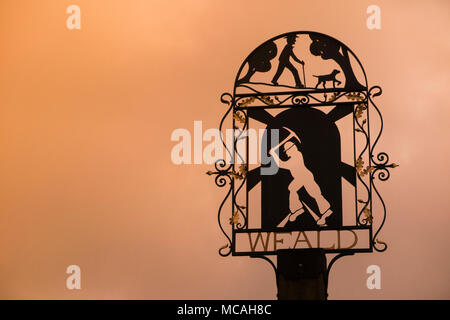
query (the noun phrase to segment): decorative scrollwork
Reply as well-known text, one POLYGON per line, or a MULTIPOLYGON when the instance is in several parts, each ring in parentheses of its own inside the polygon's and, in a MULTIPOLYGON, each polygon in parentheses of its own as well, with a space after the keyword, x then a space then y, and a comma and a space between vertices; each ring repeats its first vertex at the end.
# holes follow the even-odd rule
POLYGON ((386 243, 378 239, 375 239, 374 244, 374 246, 375 250, 379 252, 383 252, 387 250, 387 246, 388 247, 386 243), (382 247, 380 248, 376 245, 381 245, 382 247))
MULTIPOLYGON (((234 186, 234 181, 231 175, 233 171, 233 164, 227 164, 224 159, 220 159, 215 162, 215 167, 216 171, 208 171, 207 174, 210 175, 216 175, 215 180, 215 184, 220 187, 223 187, 228 184, 229 187, 225 196, 219 207, 218 212, 218 221, 219 227, 228 242, 218 250, 219 255, 224 257, 230 255, 232 251, 232 242, 231 238, 228 234, 224 229, 222 225, 221 216, 223 207, 233 190, 234 186)), ((220 98, 221 102, 226 104, 229 106, 227 110, 221 120, 219 125, 220 137, 222 143, 224 147, 231 159, 234 159, 233 154, 229 149, 224 140, 222 132, 223 123, 233 109, 235 102, 234 97, 229 93, 223 93, 220 98)))
POLYGON ((215 162, 215 167, 216 171, 207 171, 206 174, 211 175, 216 175, 215 180, 215 182, 218 187, 222 187, 231 182, 232 168, 232 164, 227 165, 225 160, 224 159, 220 159, 215 162))
POLYGON ((229 93, 226 92, 222 94, 220 98, 221 102, 229 105, 232 105, 233 100, 234 100, 232 95, 229 93))
POLYGON ((220 256, 225 257, 231 254, 231 241, 230 239, 230 243, 225 244, 224 246, 220 247, 218 252, 220 256), (223 251, 226 250, 225 252, 223 251))
POLYGON ((385 168, 378 168, 374 170, 374 174, 372 176, 373 180, 376 174, 379 180, 381 181, 385 181, 389 179, 390 177, 390 171, 385 168))
POLYGON ((228 243, 219 249, 219 254, 222 256, 227 256, 231 254, 232 242, 230 237, 225 231, 222 226, 221 215, 223 207, 230 195, 232 191, 233 185, 233 180, 231 176, 233 165, 231 164, 227 165, 226 161, 224 159, 220 159, 215 162, 215 166, 216 172, 210 171, 206 172, 206 174, 211 175, 216 175, 215 182, 218 187, 224 187, 228 182, 229 187, 225 197, 221 203, 218 210, 218 221, 219 227, 221 231, 227 239, 228 243))
MULTIPOLYGON (((360 115, 358 109, 354 107, 353 116, 355 127, 355 131, 361 133, 365 139, 365 143, 356 160, 355 161, 355 167, 357 174, 357 178, 360 182, 364 188, 366 195, 367 201, 364 201, 364 205, 361 209, 357 214, 357 223, 361 225, 367 225, 370 219, 364 218, 365 212, 369 205, 371 200, 370 182, 366 183, 363 179, 363 177, 371 173, 374 169, 370 165, 364 168, 363 154, 370 148, 370 141, 368 132, 366 130, 366 121, 361 122, 359 121, 360 115)), ((355 93, 347 93, 347 99, 358 101, 365 98, 355 93)))
POLYGON ((388 160, 389 162, 389 157, 385 152, 381 152, 376 156, 376 160, 377 159, 379 163, 376 164, 378 165, 383 165, 387 164, 388 160))
POLYGON ((233 225, 235 225, 237 229, 242 229, 248 226, 248 217, 247 213, 242 210, 247 208, 246 207, 246 206, 239 205, 237 202, 237 196, 246 183, 246 179, 247 169, 246 165, 241 165, 239 169, 243 178, 243 180, 235 192, 233 198, 233 204, 236 208, 236 212, 234 213, 239 213, 243 218, 244 219, 244 223, 242 225, 239 221, 233 225))
POLYGON ((390 177, 389 168, 396 168, 398 165, 394 163, 389 164, 389 158, 388 154, 384 152, 379 152, 375 157, 374 150, 379 140, 383 130, 383 119, 380 111, 375 103, 374 104, 373 98, 381 95, 382 91, 381 87, 377 86, 374 86, 369 89, 368 97, 369 101, 376 111, 380 120, 380 128, 371 150, 370 158, 373 163, 374 170, 371 172, 370 177, 371 188, 375 193, 382 206, 383 210, 381 223, 373 236, 372 241, 373 247, 376 251, 381 252, 385 251, 388 247, 386 243, 378 239, 378 236, 386 221, 386 206, 374 182, 375 178, 377 178, 381 181, 387 181, 390 177))
POLYGON ((386 219, 386 207, 384 202, 374 183, 372 181, 372 187, 376 194, 383 208, 383 213, 382 220, 377 230, 373 236, 372 241, 373 247, 376 251, 381 252, 385 251, 388 247, 386 243, 384 242, 379 241, 377 237, 385 223, 386 219), (382 246, 380 249, 378 246, 380 243, 382 246))
POLYGON ((219 227, 222 233, 223 233, 227 240, 227 244, 219 249, 219 255, 223 256, 224 257, 230 255, 232 250, 232 241, 230 237, 225 231, 223 228, 221 219, 221 215, 223 207, 226 202, 232 191, 232 183, 230 183, 230 186, 226 195, 221 203, 221 204, 218 210, 218 221, 219 227))
POLYGON ((310 99, 308 95, 293 95, 291 99, 292 104, 295 105, 305 105, 309 103, 310 99))
POLYGON ((344 104, 353 103, 358 104, 357 117, 360 117, 361 113, 366 109, 363 107, 367 105, 367 92, 357 92, 340 89, 323 89, 300 91, 287 91, 268 94, 249 87, 248 89, 253 92, 246 95, 238 96, 235 102, 237 111, 249 108, 254 108, 269 107, 273 108, 287 106, 297 106, 312 105, 315 103, 318 105, 327 105, 344 104), (261 104, 256 103, 261 101, 261 104))

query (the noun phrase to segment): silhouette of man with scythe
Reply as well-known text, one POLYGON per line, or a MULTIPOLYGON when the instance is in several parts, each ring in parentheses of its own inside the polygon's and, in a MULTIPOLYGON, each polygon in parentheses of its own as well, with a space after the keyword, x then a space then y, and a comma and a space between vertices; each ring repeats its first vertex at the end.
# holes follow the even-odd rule
POLYGON ((277 227, 284 227, 288 221, 294 222, 298 216, 304 212, 305 205, 311 215, 319 226, 326 226, 326 218, 333 213, 330 204, 323 196, 320 188, 315 181, 312 173, 305 167, 303 156, 297 145, 291 140, 296 138, 301 145, 301 141, 299 138, 293 131, 286 127, 282 127, 289 132, 289 135, 281 142, 276 146, 270 149, 269 154, 274 157, 275 160, 279 167, 290 171, 293 178, 288 187, 289 193, 289 206, 290 212, 280 223, 277 227), (309 195, 313 197, 316 201, 321 215, 318 215, 304 203, 299 198, 298 192, 303 186, 309 195), (286 161, 281 160, 275 151, 282 146, 288 158, 286 161))
POLYGON ((278 85, 277 81, 281 75, 285 68, 288 68, 292 73, 294 77, 297 88, 302 88, 305 86, 301 82, 298 72, 294 65, 290 61, 290 56, 297 62, 304 65, 304 61, 297 58, 293 52, 293 46, 296 41, 296 34, 290 34, 286 37, 287 43, 281 53, 279 57, 279 62, 277 71, 273 78, 272 82, 274 85, 278 85))

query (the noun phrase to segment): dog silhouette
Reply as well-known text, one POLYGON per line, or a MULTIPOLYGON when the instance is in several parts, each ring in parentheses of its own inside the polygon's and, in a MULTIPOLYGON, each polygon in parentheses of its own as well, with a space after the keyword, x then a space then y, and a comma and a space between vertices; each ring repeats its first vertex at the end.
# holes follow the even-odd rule
POLYGON ((323 88, 326 88, 326 82, 331 81, 333 82, 333 88, 335 88, 335 83, 341 84, 341 81, 340 81, 336 79, 336 75, 341 72, 338 70, 334 69, 330 74, 322 75, 313 75, 313 76, 318 78, 318 81, 315 87, 316 89, 321 83, 323 84, 323 88))

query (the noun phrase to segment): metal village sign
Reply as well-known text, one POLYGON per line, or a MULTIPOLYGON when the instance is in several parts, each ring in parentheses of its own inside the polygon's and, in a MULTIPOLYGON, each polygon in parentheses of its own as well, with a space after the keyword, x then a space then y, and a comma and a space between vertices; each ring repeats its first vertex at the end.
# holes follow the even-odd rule
POLYGON ((388 169, 395 167, 385 152, 373 153, 384 127, 381 114, 373 99, 383 92, 379 86, 368 87, 366 74, 358 58, 346 45, 330 36, 315 32, 300 31, 279 35, 258 46, 243 62, 236 77, 232 94, 224 93, 220 100, 229 106, 220 122, 220 133, 224 130, 225 119, 229 119, 234 130, 231 146, 221 137, 230 159, 217 160, 214 171, 208 171, 208 175, 214 175, 217 186, 229 188, 219 208, 218 216, 219 226, 228 241, 219 251, 220 255, 260 257, 270 262, 276 271, 276 267, 268 255, 275 255, 284 250, 297 251, 316 249, 337 254, 329 264, 328 270, 339 257, 360 252, 386 251, 387 245, 377 238, 386 218, 386 207, 375 185, 377 179, 384 181, 390 177, 388 169), (255 147, 248 132, 253 129, 262 132, 259 147, 260 161, 250 161, 251 149, 255 147), (231 206, 230 223, 232 232, 225 232, 222 215, 227 204, 231 206), (374 215, 372 202, 376 198, 382 212, 374 215), (374 133, 369 115, 375 116, 379 127, 374 133))

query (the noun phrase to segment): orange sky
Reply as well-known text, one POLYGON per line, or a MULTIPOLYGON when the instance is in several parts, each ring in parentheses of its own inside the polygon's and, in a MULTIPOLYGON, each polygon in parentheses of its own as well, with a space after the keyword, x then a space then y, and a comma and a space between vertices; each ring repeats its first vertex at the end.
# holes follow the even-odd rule
POLYGON ((192 129, 194 120, 202 120, 204 128, 216 127, 225 108, 218 100, 222 92, 231 91, 236 72, 244 59, 257 45, 278 34, 299 30, 311 30, 328 34, 349 45, 364 65, 370 85, 382 85, 384 94, 377 99, 386 123, 379 150, 387 152, 400 167, 392 171, 390 181, 378 185, 388 206, 388 221, 380 237, 390 248, 384 253, 364 254, 343 258, 333 267, 329 289, 330 299, 413 299, 450 298, 450 258, 448 251, 450 157, 448 92, 450 72, 450 43, 445 33, 450 27, 449 1, 219 1, 161 1, 133 0, 127 1, 3 0, 0 4, 0 102, 0 298, 7 299, 79 299, 275 299, 276 293, 273 271, 266 262, 243 257, 220 258, 216 250, 225 243, 217 226, 217 208, 225 191, 216 187, 212 178, 203 174, 212 167, 207 165, 176 166, 170 161, 171 133, 176 128, 192 129), (70 291, 65 288, 66 266, 78 264, 82 271, 82 289, 70 291), (71 4, 79 4, 82 14, 82 30, 67 30, 65 8, 71 4), (372 264, 380 265, 382 272, 382 290, 367 290, 366 285, 366 267, 372 264), (371 3, 381 6, 382 30, 371 31, 366 28, 366 9, 371 3))

